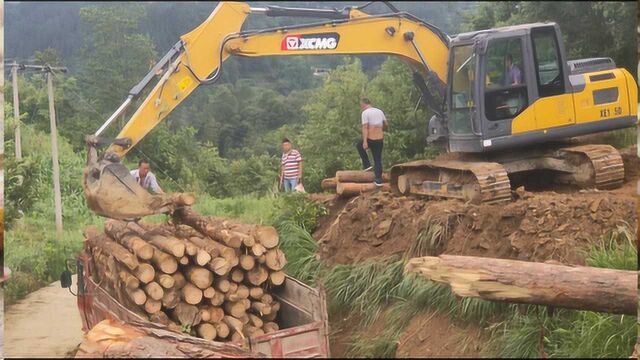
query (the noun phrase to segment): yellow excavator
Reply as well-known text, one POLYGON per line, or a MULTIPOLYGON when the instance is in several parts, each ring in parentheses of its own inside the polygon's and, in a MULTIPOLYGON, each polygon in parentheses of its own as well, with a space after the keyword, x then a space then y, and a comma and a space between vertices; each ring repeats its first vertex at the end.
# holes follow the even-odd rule
POLYGON ((434 160, 424 160, 395 165, 391 170, 391 186, 394 193, 461 199, 477 203, 494 203, 511 200, 511 177, 542 170, 556 181, 589 188, 607 189, 620 186, 624 177, 623 161, 617 150, 609 145, 576 145, 565 141, 573 137, 635 126, 637 119, 637 85, 631 74, 606 57, 567 61, 559 27, 554 23, 535 23, 463 33, 450 37, 435 26, 384 2, 390 10, 383 14, 366 14, 363 9, 371 4, 341 9, 309 9, 274 6, 252 7, 242 2, 220 2, 209 17, 194 30, 184 35, 130 92, 126 100, 97 131, 86 139, 90 150, 85 175, 84 188, 89 207, 98 214, 112 218, 129 219, 169 211, 173 205, 170 196, 150 194, 140 187, 121 163, 121 158, 199 86, 215 83, 224 71, 223 63, 231 56, 252 57, 275 56, 383 54, 397 56, 410 66, 423 103, 435 114, 428 122, 428 143, 445 147, 448 153, 434 160), (322 19, 313 23, 256 30, 240 30, 249 14, 322 19), (131 105, 153 81, 154 86, 115 139, 101 138, 102 132, 131 105), (98 157, 96 145, 111 145, 102 156, 98 157))

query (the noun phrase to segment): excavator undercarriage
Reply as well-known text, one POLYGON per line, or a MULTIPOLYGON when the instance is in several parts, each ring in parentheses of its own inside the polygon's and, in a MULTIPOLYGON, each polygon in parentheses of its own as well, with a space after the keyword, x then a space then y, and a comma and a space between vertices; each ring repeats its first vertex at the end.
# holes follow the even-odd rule
POLYGON ((560 147, 548 146, 544 148, 527 148, 510 152, 506 154, 485 154, 481 156, 473 154, 461 154, 455 159, 420 160, 393 166, 391 170, 391 188, 394 193, 402 195, 418 195, 439 198, 455 198, 475 203, 499 203, 511 200, 511 185, 510 176, 522 173, 532 173, 536 171, 546 171, 555 183, 572 185, 582 188, 611 189, 619 187, 624 180, 624 167, 622 159, 618 151, 610 145, 579 145, 560 147))

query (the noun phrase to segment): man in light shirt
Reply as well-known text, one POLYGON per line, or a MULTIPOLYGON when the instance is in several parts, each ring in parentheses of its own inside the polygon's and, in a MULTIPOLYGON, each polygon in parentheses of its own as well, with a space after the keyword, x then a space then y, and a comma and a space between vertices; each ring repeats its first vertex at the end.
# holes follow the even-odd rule
POLYGON ((150 170, 150 166, 148 161, 144 159, 141 159, 138 164, 138 169, 131 170, 130 174, 135 178, 137 183, 144 188, 149 191, 150 190, 157 194, 164 194, 164 191, 160 187, 157 181, 156 177, 150 170))
POLYGON ((362 110, 361 120, 362 128, 362 141, 359 141, 356 146, 362 161, 364 170, 368 171, 372 169, 367 152, 370 147, 373 156, 374 164, 373 168, 375 176, 374 182, 376 186, 383 186, 382 173, 382 158, 383 140, 384 134, 383 130, 388 128, 387 120, 383 112, 379 108, 372 107, 368 98, 362 98, 360 102, 360 106, 362 110))

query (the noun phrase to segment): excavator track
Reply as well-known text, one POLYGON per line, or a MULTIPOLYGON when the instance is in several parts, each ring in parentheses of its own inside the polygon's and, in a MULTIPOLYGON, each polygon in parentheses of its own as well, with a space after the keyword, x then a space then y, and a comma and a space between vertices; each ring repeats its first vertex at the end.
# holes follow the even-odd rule
MULTIPOLYGON (((624 164, 621 156, 617 149, 610 145, 598 144, 589 144, 559 149, 560 154, 566 154, 578 161, 588 165, 587 175, 576 172, 574 176, 581 187, 594 187, 601 190, 612 189, 619 187, 623 184, 624 178, 624 164)), ((576 164, 579 168, 581 164, 576 164)))
POLYGON ((416 161, 397 165, 391 168, 391 186, 393 193, 405 195, 412 194, 442 198, 455 198, 476 203, 484 203, 489 204, 509 201, 511 197, 511 189, 508 174, 504 167, 498 163, 488 162, 468 162, 453 160, 433 160, 429 161, 416 161))

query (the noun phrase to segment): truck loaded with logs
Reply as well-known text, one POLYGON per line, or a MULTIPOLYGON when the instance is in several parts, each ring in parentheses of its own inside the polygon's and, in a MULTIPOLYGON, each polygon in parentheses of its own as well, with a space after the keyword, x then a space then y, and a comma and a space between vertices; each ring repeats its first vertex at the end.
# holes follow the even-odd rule
POLYGON ((201 216, 187 205, 176 210, 168 224, 106 220, 103 232, 94 227, 86 228, 84 246, 78 260, 78 287, 77 300, 83 323, 83 331, 88 332, 77 356, 102 357, 141 356, 133 340, 145 342, 146 356, 188 356, 209 351, 217 357, 277 356, 329 357, 326 305, 323 291, 311 288, 282 272, 287 260, 278 246, 278 234, 274 227, 236 223, 222 218, 201 216), (108 340, 105 334, 128 334, 133 337, 126 341, 127 346, 111 346, 124 341, 120 335, 108 340))

